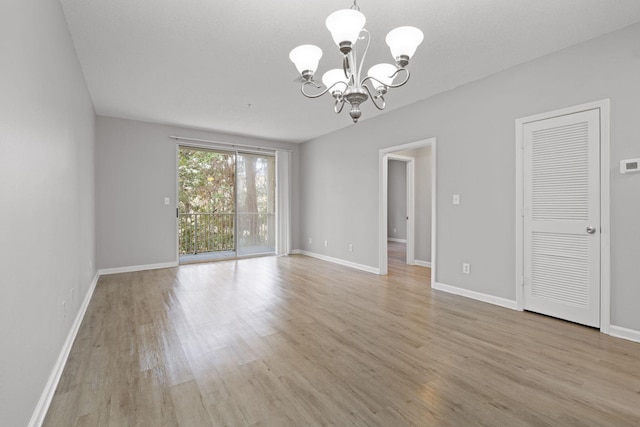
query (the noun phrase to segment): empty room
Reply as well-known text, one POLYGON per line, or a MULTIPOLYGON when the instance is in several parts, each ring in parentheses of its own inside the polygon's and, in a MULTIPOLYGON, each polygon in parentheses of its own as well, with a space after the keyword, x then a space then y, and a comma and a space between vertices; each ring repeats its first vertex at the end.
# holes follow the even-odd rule
POLYGON ((199 0, 5 0, 0 3, 1 52, 0 85, 0 426, 640 426, 640 207, 640 3, 636 0, 410 0, 240 1, 199 0))

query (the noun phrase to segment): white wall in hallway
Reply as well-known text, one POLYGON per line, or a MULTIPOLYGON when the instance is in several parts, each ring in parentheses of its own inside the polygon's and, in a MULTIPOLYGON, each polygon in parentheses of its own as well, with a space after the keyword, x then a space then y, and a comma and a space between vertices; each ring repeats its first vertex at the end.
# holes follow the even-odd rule
POLYGON ((405 161, 393 160, 390 159, 388 165, 388 206, 387 210, 388 214, 388 225, 387 230, 389 238, 404 240, 407 238, 407 223, 406 219, 407 215, 407 174, 407 165, 405 161))

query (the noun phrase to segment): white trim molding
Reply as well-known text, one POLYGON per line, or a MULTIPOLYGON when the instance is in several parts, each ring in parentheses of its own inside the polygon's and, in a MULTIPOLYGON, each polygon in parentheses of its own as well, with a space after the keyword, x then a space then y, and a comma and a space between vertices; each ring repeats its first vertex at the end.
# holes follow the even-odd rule
POLYGON ((609 325, 609 335, 620 338, 632 341, 639 342, 640 344, 640 331, 635 330, 613 325, 609 325))
POLYGON ((38 427, 42 425, 51 403, 65 367, 74 342, 92 297, 100 276, 99 272, 96 272, 86 295, 69 332, 40 398, 33 413, 30 421, 28 427, 38 427))
POLYGON ((315 253, 303 250, 298 249, 292 251, 292 254, 298 254, 314 258, 348 267, 359 270, 375 274, 380 274, 380 270, 377 268, 344 260, 337 258, 330 257, 325 255, 315 253))
POLYGON ((414 265, 419 266, 430 268, 432 267, 432 263, 428 261, 416 260, 414 260, 414 265))
POLYGON ((100 269, 99 272, 100 275, 106 275, 122 273, 159 269, 176 267, 179 265, 178 262, 169 262, 167 263, 163 263, 143 265, 131 266, 122 267, 114 268, 100 269))
POLYGON ((461 296, 484 302, 503 307, 514 310, 517 310, 517 306, 516 301, 494 296, 453 286, 435 282, 433 288, 434 289, 461 296))
POLYGON ((407 243, 407 239, 391 238, 390 236, 387 240, 392 242, 403 243, 407 243))

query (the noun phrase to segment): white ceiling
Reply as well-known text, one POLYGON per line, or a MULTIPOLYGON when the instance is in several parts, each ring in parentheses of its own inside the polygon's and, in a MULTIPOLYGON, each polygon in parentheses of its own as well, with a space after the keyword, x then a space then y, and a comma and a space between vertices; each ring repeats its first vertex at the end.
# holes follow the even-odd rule
MULTIPOLYGON (((329 95, 313 100, 302 96, 296 83, 297 71, 288 58, 289 50, 300 44, 316 44, 324 50, 317 75, 341 65, 341 56, 324 24, 326 17, 335 10, 351 7, 351 0, 61 0, 97 114, 294 142, 301 142, 353 124, 346 109, 339 115, 333 114, 333 100, 329 95)), ((423 29, 425 39, 409 66, 412 76, 407 85, 387 94, 387 111, 403 106, 515 65, 640 21, 640 0, 409 0, 403 1, 359 0, 358 4, 365 15, 372 40, 364 69, 378 62, 393 62, 384 40, 388 31, 400 25, 412 25, 423 29)), ((364 120, 380 114, 369 101, 362 106, 364 120)))

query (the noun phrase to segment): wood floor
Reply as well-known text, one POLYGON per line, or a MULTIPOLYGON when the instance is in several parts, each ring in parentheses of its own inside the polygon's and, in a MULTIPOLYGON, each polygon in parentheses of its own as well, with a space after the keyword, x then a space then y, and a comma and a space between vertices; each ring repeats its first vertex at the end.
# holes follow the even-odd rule
POLYGON ((182 266, 177 268, 105 276, 100 279, 47 416, 44 426, 399 426, 409 425, 426 426, 640 426, 640 344, 604 335, 593 329, 530 313, 518 312, 429 289, 429 268, 403 266, 401 247, 393 244, 389 276, 378 276, 303 256, 271 257, 182 266))

